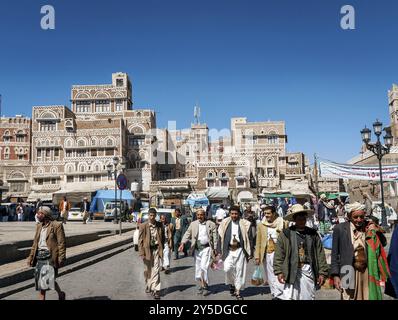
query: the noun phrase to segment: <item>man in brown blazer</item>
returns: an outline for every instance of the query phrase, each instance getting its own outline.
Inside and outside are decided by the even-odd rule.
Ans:
[[[64,196],[62,201],[60,202],[59,207],[59,211],[61,215],[63,224],[66,224],[66,222],[68,218],[68,212],[70,211],[71,207],[71,203],[67,200],[66,196]]]
[[[217,248],[217,227],[215,223],[209,220],[206,221],[206,213],[202,208],[196,211],[197,220],[191,223],[188,229],[185,233],[181,242],[179,249],[182,252],[189,240],[191,243],[190,253],[195,257],[195,280],[199,282],[198,291],[197,293],[206,296],[210,293],[208,288],[209,282],[208,271],[211,263],[215,258],[217,254],[216,250]]]
[[[149,219],[148,221],[140,225],[139,234],[139,256],[143,259],[145,267],[144,275],[146,284],[146,293],[151,293],[157,301],[160,299],[160,290],[161,286],[160,279],[160,270],[162,262],[165,239],[164,230],[162,224],[156,220],[157,211],[153,208],[148,209]]]
[[[174,225],[168,222],[165,214],[160,215],[160,220],[163,225],[165,237],[165,242],[163,252],[163,256],[162,271],[165,271],[165,275],[170,273],[170,266],[171,254],[173,250],[174,246],[174,241],[173,237],[174,229]]]
[[[36,267],[35,274],[36,290],[40,291],[40,299],[45,301],[46,294],[46,290],[44,290],[38,285],[41,268],[48,263],[54,268],[56,278],[57,274],[58,268],[64,265],[66,258],[66,246],[65,235],[62,223],[54,221],[49,207],[40,207],[37,214],[37,217],[40,223],[37,223],[36,232],[30,254],[27,260],[28,267]],[[55,289],[57,292],[60,300],[65,300],[65,293],[60,288],[57,282],[55,282]]]

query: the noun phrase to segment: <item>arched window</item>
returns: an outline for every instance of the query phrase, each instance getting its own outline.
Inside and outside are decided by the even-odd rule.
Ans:
[[[271,144],[277,144],[278,142],[278,134],[277,136],[276,132],[272,131],[268,134],[268,143]]]
[[[109,146],[113,146],[113,140],[112,139],[108,139],[106,143],[106,146],[111,147]]]
[[[8,147],[7,146],[4,150],[4,159],[9,159],[10,153],[10,148]]]
[[[81,140],[78,141],[78,146],[80,147],[84,147],[85,145],[85,141],[81,139]]]
[[[11,141],[11,137],[10,132],[9,130],[6,130],[3,135],[3,141],[5,142],[9,142]]]

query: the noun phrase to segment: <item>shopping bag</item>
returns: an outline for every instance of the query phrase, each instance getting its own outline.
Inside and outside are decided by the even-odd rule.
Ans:
[[[215,271],[219,271],[223,270],[224,266],[223,267],[223,262],[221,258],[222,257],[217,256],[214,261],[213,261],[211,265],[211,269]]]
[[[251,284],[257,286],[259,286],[263,284],[264,282],[263,277],[262,270],[260,266],[257,266],[252,276],[251,280]]]
[[[332,234],[326,234],[322,239],[322,243],[324,248],[327,249],[331,250],[332,248],[333,239]]]

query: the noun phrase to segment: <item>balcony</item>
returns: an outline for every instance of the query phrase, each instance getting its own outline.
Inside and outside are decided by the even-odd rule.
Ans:
[[[32,190],[30,191],[57,191],[61,189],[60,186],[60,184],[44,184],[42,185],[31,185],[30,189]]]

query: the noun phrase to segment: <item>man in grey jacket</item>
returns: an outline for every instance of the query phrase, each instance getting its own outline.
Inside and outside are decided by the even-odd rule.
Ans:
[[[199,281],[198,294],[202,294],[205,296],[209,295],[208,284],[209,284],[208,273],[209,266],[216,255],[217,241],[217,228],[215,223],[211,221],[206,221],[206,212],[202,209],[200,209],[196,212],[197,220],[191,223],[184,235],[178,250],[182,252],[187,242],[191,240],[190,254],[193,254],[195,259],[195,280]]]

